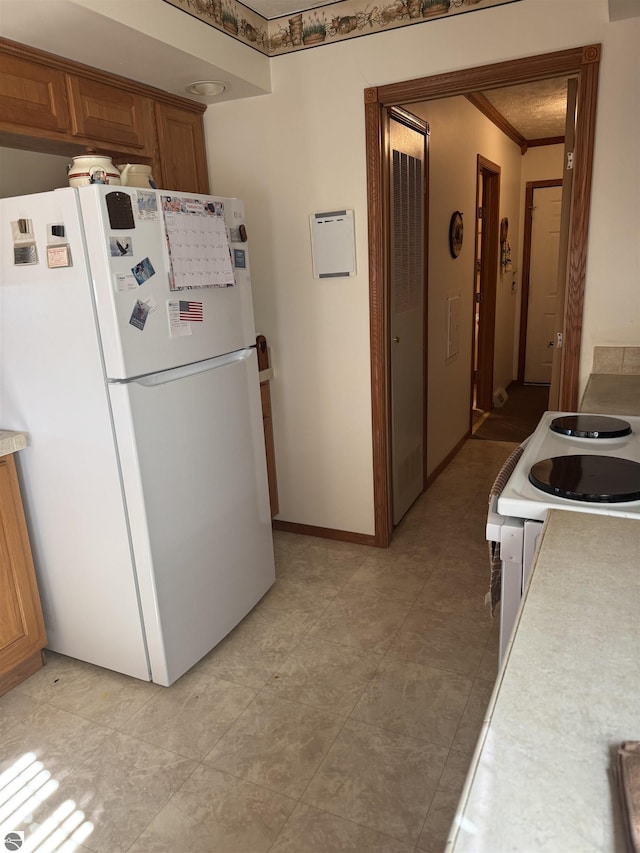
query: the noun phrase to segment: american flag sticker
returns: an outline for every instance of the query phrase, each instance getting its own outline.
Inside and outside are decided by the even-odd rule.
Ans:
[[[203,322],[203,303],[192,301],[179,301],[179,315],[180,321],[191,322]]]

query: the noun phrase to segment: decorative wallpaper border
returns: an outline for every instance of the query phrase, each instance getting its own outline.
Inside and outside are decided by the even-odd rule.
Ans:
[[[379,6],[363,0],[339,0],[311,10],[268,20],[236,0],[163,0],[171,5],[197,18],[268,56],[273,56],[400,27],[519,1],[515,0],[378,0]]]

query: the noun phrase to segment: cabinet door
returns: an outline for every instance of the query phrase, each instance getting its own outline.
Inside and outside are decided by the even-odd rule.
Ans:
[[[87,78],[68,76],[72,107],[74,135],[118,145],[145,149],[145,134],[148,129],[148,124],[145,120],[146,99],[135,93]]]
[[[69,128],[69,115],[65,87],[65,76],[63,72],[9,55],[1,54],[0,59],[0,115],[3,126],[10,125],[31,130],[63,132]]]
[[[46,641],[42,614],[13,456],[0,458],[0,694],[20,680],[19,675],[12,679],[11,673],[23,667],[26,661],[38,656]]]
[[[160,155],[162,163],[161,189],[176,190],[187,192],[204,193],[209,192],[202,114],[186,111],[164,104],[156,103],[156,112]]]

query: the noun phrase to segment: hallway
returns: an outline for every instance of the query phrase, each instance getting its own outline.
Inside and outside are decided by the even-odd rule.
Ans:
[[[36,778],[37,761],[56,784],[43,796],[9,807],[3,830],[24,829],[31,840],[25,850],[161,853],[171,850],[214,853],[441,853],[497,672],[498,628],[483,601],[490,580],[484,529],[489,488],[513,444],[470,440],[401,523],[388,550],[275,532],[277,583],[229,637],[169,689],[141,682],[48,652],[46,667],[0,699],[0,779],[0,788],[22,768],[22,777]]]
[[[494,407],[490,413],[481,413],[474,409],[473,438],[494,441],[520,443],[533,432],[545,411],[549,409],[549,387],[545,385],[523,384],[512,382],[507,390],[508,398],[502,407]]]

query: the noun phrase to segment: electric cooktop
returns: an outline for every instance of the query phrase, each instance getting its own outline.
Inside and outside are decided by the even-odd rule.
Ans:
[[[640,416],[609,417],[605,415],[586,413],[546,412],[532,434],[523,445],[523,452],[497,501],[497,512],[503,516],[543,521],[550,508],[605,514],[640,519]]]
[[[608,456],[584,455],[570,455],[541,460],[532,466],[529,473],[529,481],[537,488],[547,493],[568,499],[596,503],[617,503],[640,500],[640,464],[631,460]]]
[[[597,440],[623,437],[631,434],[632,428],[628,421],[611,417],[598,415],[577,414],[557,417],[552,419],[549,427],[552,431],[562,435]]]

